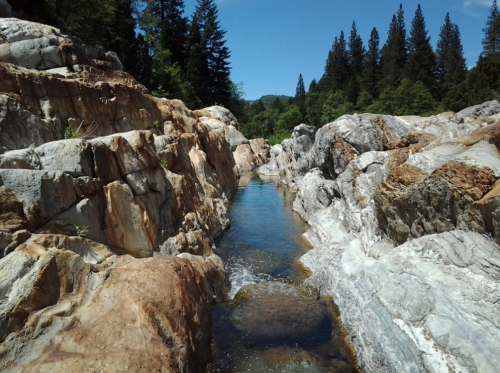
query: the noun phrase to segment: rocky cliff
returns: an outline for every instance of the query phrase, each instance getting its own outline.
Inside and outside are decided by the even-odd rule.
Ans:
[[[84,371],[99,372],[140,371],[201,372],[211,357],[211,303],[224,296],[227,284],[223,264],[215,254],[211,239],[230,226],[226,211],[228,200],[237,187],[241,165],[235,163],[233,151],[252,144],[239,133],[237,121],[227,109],[215,107],[193,112],[180,101],[154,98],[129,75],[119,70],[119,63],[108,58],[111,54],[63,35],[55,28],[12,18],[0,19],[0,264],[0,368],[1,372]],[[267,160],[251,149],[245,162],[257,166]],[[259,146],[265,151],[269,144],[261,140]]]
[[[284,182],[299,190],[293,207],[313,226],[305,235],[315,248],[300,259],[313,272],[307,282],[335,300],[341,312],[341,316],[363,372],[496,372],[500,363],[500,252],[498,188],[500,175],[499,124],[500,103],[494,101],[456,113],[446,113],[429,118],[384,116],[367,114],[345,116],[317,130],[304,124],[295,128],[291,139],[271,148],[271,162],[259,169],[261,173],[279,175]]]

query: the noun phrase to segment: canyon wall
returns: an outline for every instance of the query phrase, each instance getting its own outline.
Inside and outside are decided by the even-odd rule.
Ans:
[[[314,248],[299,260],[313,273],[307,283],[334,299],[341,312],[342,320],[363,372],[496,372],[500,363],[500,250],[498,189],[500,173],[499,124],[500,103],[493,101],[455,113],[445,113],[430,118],[389,116],[366,114],[344,116],[318,129],[302,125],[295,128],[291,139],[271,148],[271,161],[259,169],[261,173],[279,175],[281,180],[298,191],[293,208],[310,223],[311,228],[305,235]]]
[[[210,304],[225,296],[227,283],[223,264],[210,241],[230,225],[226,205],[238,186],[239,169],[260,165],[267,160],[249,148],[244,166],[235,163],[233,151],[251,144],[238,130],[238,123],[228,109],[214,107],[192,112],[179,100],[153,97],[117,64],[106,60],[109,54],[64,35],[55,28],[13,18],[0,19],[0,226],[0,371],[5,372],[77,371],[108,372],[125,371],[202,372],[210,359],[212,341]],[[261,139],[258,145],[265,150],[270,146]]]

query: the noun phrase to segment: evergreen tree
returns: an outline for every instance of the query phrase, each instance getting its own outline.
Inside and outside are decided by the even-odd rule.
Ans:
[[[303,79],[302,74],[299,74],[298,82],[297,84],[295,97],[295,101],[303,117],[305,117],[306,112],[305,105],[306,95],[304,83]]]
[[[347,44],[344,35],[343,31],[341,31],[340,37],[335,39],[332,52],[333,57],[332,61],[331,76],[332,85],[331,86],[331,91],[334,92],[338,90],[344,90],[348,81],[350,77],[350,70],[348,53],[347,48]]]
[[[154,47],[155,52],[160,50],[164,51],[168,51],[168,59],[167,64],[172,65],[176,64],[185,70],[187,54],[186,47],[187,25],[187,18],[183,17],[184,9],[184,5],[183,0],[141,0],[146,4],[139,20],[141,27],[146,33],[151,40]]]
[[[306,115],[305,119],[308,124],[313,126],[320,127],[321,109],[322,105],[320,101],[320,96],[319,85],[315,78],[310,83],[306,98]]]
[[[189,47],[188,76],[198,96],[204,105],[208,105],[218,103],[227,106],[230,100],[231,88],[229,59],[230,55],[229,49],[225,45],[224,35],[226,31],[221,29],[218,20],[218,11],[214,0],[198,0],[197,6],[192,18],[189,34],[188,43]]]
[[[441,27],[436,52],[437,81],[439,86],[439,98],[443,98],[452,87],[459,84],[464,81],[467,75],[466,61],[463,56],[463,48],[461,42],[459,29],[457,25],[451,22],[449,13],[446,14],[444,25]]]
[[[380,82],[381,88],[395,88],[399,86],[403,78],[405,65],[407,60],[406,27],[405,29],[404,14],[402,5],[401,3],[397,15],[393,16],[389,29],[387,42],[382,49],[381,56],[381,66],[382,78]]]
[[[436,58],[430,43],[430,38],[427,31],[424,17],[419,3],[412,23],[412,27],[410,33],[410,37],[408,41],[408,50],[409,48],[408,60],[405,68],[407,77],[414,82],[421,81],[430,92],[435,92],[436,88],[436,81],[435,77],[436,73]]]
[[[490,10],[490,13],[486,23],[486,27],[482,30],[485,34],[483,41],[483,55],[492,55],[496,56],[500,51],[500,15],[497,4],[497,0],[494,0]]]
[[[318,85],[322,91],[330,91],[332,88],[333,82],[332,84],[333,66],[334,65],[333,58],[333,47],[336,43],[337,42],[337,38],[336,37],[334,43],[328,54],[325,65],[324,73],[319,82]]]
[[[153,61],[149,44],[142,34],[139,34],[137,38],[136,45],[135,63],[135,67],[132,74],[138,81],[149,89],[155,89],[158,87],[153,85],[153,78],[152,74],[153,70]]]
[[[362,39],[360,35],[358,34],[355,22],[353,22],[348,44],[349,49],[348,56],[352,74],[356,76],[360,76],[363,72],[364,58],[365,51]]]
[[[109,28],[103,30],[103,34],[102,43],[107,50],[111,50],[117,53],[124,67],[124,70],[132,74],[135,72],[137,48],[135,29],[136,27],[136,22],[134,16],[135,8],[132,0],[113,0],[113,16]]]
[[[373,97],[378,96],[378,86],[380,78],[380,61],[379,38],[379,34],[376,28],[373,28],[371,32],[370,38],[368,44],[368,50],[365,56],[364,68],[363,77],[363,84],[367,92]]]
[[[361,90],[363,68],[365,51],[362,39],[358,33],[355,22],[353,22],[351,32],[348,43],[348,61],[351,75],[346,88],[346,97],[348,101],[355,103]]]
[[[285,107],[282,101],[279,97],[276,97],[271,107],[275,110],[279,112],[280,114],[284,113],[285,109]]]

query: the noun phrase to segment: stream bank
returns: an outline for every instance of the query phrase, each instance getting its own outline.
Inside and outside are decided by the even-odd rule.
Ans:
[[[230,207],[231,228],[216,241],[217,253],[224,261],[231,283],[228,301],[213,306],[213,334],[215,342],[214,361],[209,372],[329,372],[348,373],[357,371],[355,359],[344,339],[337,309],[330,299],[319,297],[318,293],[302,285],[307,275],[299,267],[297,260],[308,251],[309,247],[302,235],[309,227],[291,208],[295,195],[291,190],[278,183],[277,178],[254,175],[248,184],[239,190]]]

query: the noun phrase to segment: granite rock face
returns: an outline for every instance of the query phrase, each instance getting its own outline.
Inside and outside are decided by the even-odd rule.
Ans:
[[[332,296],[340,310],[343,321],[363,372],[496,372],[500,361],[497,352],[500,348],[500,249],[498,245],[497,190],[500,167],[496,118],[500,110],[498,102],[489,102],[461,113],[445,113],[431,118],[378,116],[367,114],[342,117],[318,130],[307,146],[302,146],[305,126],[296,127],[292,138],[272,148],[270,163],[260,168],[260,172],[277,174],[288,184],[299,189],[293,206],[312,226],[305,236],[314,247],[299,260],[313,273],[306,283],[320,290],[321,294]]]
[[[211,330],[210,303],[212,299],[206,289],[211,288],[212,278],[218,271],[216,265],[210,261],[192,261],[168,256],[138,260],[128,256],[113,256],[98,264],[90,264],[83,261],[70,244],[63,251],[31,242],[20,247],[0,262],[1,293],[3,299],[0,311],[0,369],[6,372],[40,371],[61,372],[90,370],[103,372],[138,371],[198,372],[203,370],[210,358]]]
[[[237,188],[239,175],[229,140],[240,136],[235,118],[225,109],[203,109],[204,118],[188,109],[181,101],[154,98],[128,74],[113,69],[112,63],[104,61],[106,54],[102,47],[85,45],[75,38],[64,36],[57,29],[15,19],[0,19],[0,32],[6,35],[0,46],[0,214],[0,371],[5,372],[40,371],[62,372],[90,370],[98,372],[138,371],[200,372],[205,369],[211,354],[211,303],[225,296],[227,283],[224,267],[211,240],[228,227],[227,202]],[[229,138],[207,125],[206,121],[234,127]]]

